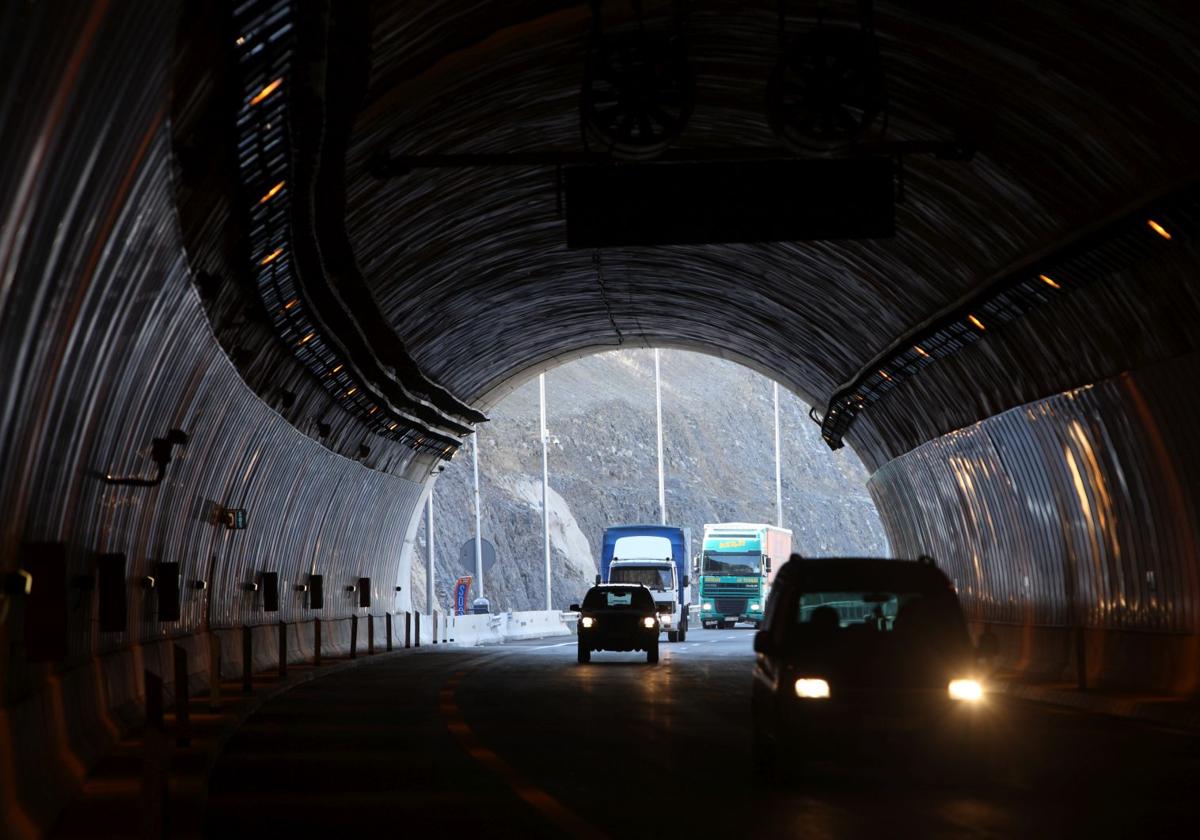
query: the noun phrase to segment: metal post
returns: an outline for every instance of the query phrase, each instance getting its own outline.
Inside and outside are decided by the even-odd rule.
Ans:
[[[209,639],[209,710],[215,712],[221,708],[221,656],[220,637],[214,632],[210,632]]]
[[[252,628],[248,626],[243,626],[243,694],[252,694],[253,650]]]
[[[320,667],[322,654],[321,647],[322,644],[321,619],[317,617],[314,621],[314,666]]]
[[[386,645],[386,651],[390,653],[393,649],[393,614],[390,612],[386,614],[385,621]]]
[[[161,678],[146,669],[144,675],[146,724],[143,734],[144,751],[140,808],[142,823],[142,837],[157,840],[166,836],[166,816],[168,812],[168,786],[169,762],[163,718],[163,684]]]
[[[481,547],[482,540],[481,533],[481,503],[479,479],[479,443],[478,430],[473,433],[473,448],[474,509],[475,515],[475,582],[477,590],[477,597],[484,598],[482,552]]]
[[[288,654],[288,631],[286,622],[280,621],[278,625],[278,675],[281,680],[287,678]]]
[[[187,649],[177,643],[174,647],[174,677],[176,732],[176,742],[178,747],[189,747],[191,734],[189,709],[190,693],[188,659]]]
[[[542,464],[543,468],[542,495],[545,577],[545,609],[552,609],[551,576],[551,561],[549,527],[548,496],[548,442],[549,436],[546,421],[545,373],[541,373],[539,377],[540,407],[540,431],[542,446]]]
[[[434,541],[433,518],[433,488],[431,487],[427,498],[426,511],[426,594],[427,610],[432,610],[434,601]]]
[[[366,618],[368,634],[368,640],[367,655],[374,655],[374,624],[373,615],[368,614]]]
[[[660,524],[666,525],[667,520],[665,505],[665,491],[663,445],[661,401],[660,362],[660,352],[658,348],[654,349],[655,369],[656,415],[658,464],[658,497],[660,513]]]
[[[782,492],[781,487],[781,459],[780,436],[779,405],[779,395],[778,382],[773,384],[774,396],[774,427],[775,461],[776,506],[777,516],[777,527],[783,528]]]
[[[420,615],[419,611],[415,611],[413,620],[414,640],[414,647],[418,648],[421,646],[420,637]]]
[[[412,625],[413,613],[410,611],[405,611],[405,640],[404,647],[407,649],[412,647]]]
[[[355,659],[357,655],[358,619],[358,615],[351,615],[351,637],[349,655],[349,659]]]

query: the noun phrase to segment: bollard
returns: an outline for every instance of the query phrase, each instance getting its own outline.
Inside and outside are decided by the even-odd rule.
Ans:
[[[374,624],[373,615],[368,615],[367,618],[368,640],[368,646],[367,651],[368,655],[374,655]]]
[[[393,613],[387,612],[385,620],[386,644],[386,651],[390,653],[393,649]]]
[[[190,718],[189,711],[190,691],[188,661],[188,655],[186,649],[180,645],[174,645],[175,710],[176,722],[176,743],[178,747],[190,747]]]
[[[243,627],[242,649],[243,659],[243,694],[252,694],[253,652],[253,646],[252,629],[247,626]]]
[[[209,710],[215,712],[220,709],[221,701],[221,650],[219,637],[214,633],[210,633],[209,638]]]
[[[314,666],[319,667],[321,664],[321,644],[322,640],[321,619],[317,617],[314,621]]]
[[[358,616],[354,614],[351,618],[351,637],[349,659],[355,659],[357,654],[356,650],[358,631]]]
[[[160,677],[147,670],[144,673],[146,723],[143,738],[144,748],[141,803],[142,835],[147,840],[158,840],[166,836],[168,758],[166,739],[163,724],[163,683]]]
[[[414,647],[419,648],[420,646],[420,613],[418,611],[413,614],[414,634]]]
[[[411,648],[411,635],[412,615],[411,611],[404,611],[404,646],[406,649]]]
[[[287,675],[288,649],[287,638],[287,624],[280,620],[278,628],[278,672],[280,679],[285,679]]]

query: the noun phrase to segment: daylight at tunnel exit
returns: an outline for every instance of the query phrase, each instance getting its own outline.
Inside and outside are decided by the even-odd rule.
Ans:
[[[0,840],[463,835],[524,838],[1187,837],[1200,831],[1200,326],[1200,15],[1191,0],[47,0],[0,3],[0,809]]]

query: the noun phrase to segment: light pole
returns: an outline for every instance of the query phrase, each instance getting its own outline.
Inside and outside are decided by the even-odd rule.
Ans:
[[[779,393],[778,384],[776,381],[773,385],[774,391],[774,427],[775,461],[776,506],[777,514],[777,526],[783,528],[783,517],[781,483],[781,459],[780,436],[779,407]]]
[[[660,513],[660,524],[665,525],[667,521],[665,506],[665,494],[663,444],[661,400],[660,361],[660,352],[657,347],[654,352],[655,364],[656,419],[657,435],[658,479],[658,497]]]
[[[543,372],[539,377],[540,405],[540,432],[542,447],[542,500],[545,576],[545,610],[552,610],[551,579],[551,564],[548,501],[548,432],[546,424],[545,376]]]
[[[484,598],[483,577],[483,566],[481,546],[482,541],[481,532],[481,501],[479,481],[479,444],[478,431],[473,432],[473,479],[474,483],[475,543],[475,575],[477,590],[477,598]]]
[[[426,590],[427,611],[431,616],[435,608],[434,599],[434,543],[433,520],[433,489],[431,485],[427,498],[426,509]]]

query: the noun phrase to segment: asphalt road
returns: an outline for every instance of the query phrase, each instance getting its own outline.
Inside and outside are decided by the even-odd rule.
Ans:
[[[491,836],[718,837],[1027,837],[1194,836],[1200,773],[1200,737],[1138,723],[1001,698],[989,698],[988,719],[997,736],[980,761],[981,773],[948,778],[944,769],[866,752],[821,766],[804,782],[761,780],[751,770],[749,706],[752,630],[690,631],[686,644],[663,644],[661,664],[649,667],[641,654],[596,653],[590,665],[576,665],[574,637],[486,648],[424,647],[300,686],[264,706],[232,739],[213,773],[206,828],[212,837],[255,831],[304,836],[427,830],[445,836],[479,832]]]

